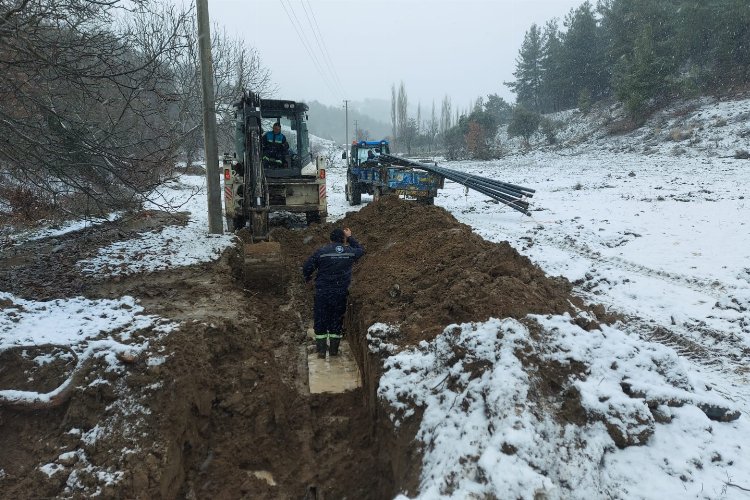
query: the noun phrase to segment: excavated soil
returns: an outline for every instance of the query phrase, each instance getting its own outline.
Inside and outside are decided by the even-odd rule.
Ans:
[[[585,306],[570,294],[570,284],[562,278],[549,278],[507,244],[487,243],[441,208],[386,197],[337,223],[351,228],[368,253],[355,267],[345,330],[363,374],[363,388],[340,395],[310,395],[307,385],[306,355],[311,346],[306,333],[311,324],[312,291],[303,285],[299,270],[305,258],[326,241],[332,225],[315,225],[305,229],[275,228],[273,238],[281,244],[285,279],[283,289],[245,289],[237,278],[240,243],[216,262],[169,271],[123,277],[115,281],[80,276],[75,267],[76,260],[95,253],[100,246],[131,237],[146,222],[153,225],[182,222],[162,214],[110,223],[103,229],[90,229],[5,250],[0,259],[0,278],[6,291],[34,300],[81,295],[96,299],[131,295],[139,299],[146,311],[181,323],[179,330],[152,341],[148,351],[166,356],[163,364],[148,363],[146,353],[124,366],[125,374],[109,374],[102,363],[94,360],[86,368],[85,381],[102,377],[107,383],[90,385],[82,380],[68,402],[56,409],[29,411],[0,407],[0,496],[8,498],[87,496],[95,492],[111,498],[391,498],[400,491],[415,492],[419,478],[419,451],[413,444],[414,424],[396,430],[382,415],[375,395],[383,354],[369,352],[366,336],[368,327],[377,322],[398,325],[398,335],[388,341],[403,347],[433,338],[451,323],[507,316],[520,318],[530,313],[561,313]],[[48,390],[65,377],[70,365],[62,360],[39,371],[16,351],[0,353],[0,389]],[[107,487],[89,469],[90,465],[124,472],[118,481]],[[113,424],[92,444],[80,436],[105,421]],[[66,481],[73,472],[88,489],[64,495]],[[58,459],[62,453],[84,451],[88,462]],[[65,471],[47,477],[38,467],[55,462]]]

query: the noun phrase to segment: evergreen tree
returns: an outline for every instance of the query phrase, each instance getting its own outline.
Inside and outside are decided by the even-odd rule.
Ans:
[[[617,96],[625,105],[627,110],[631,117],[639,121],[644,117],[649,107],[649,101],[657,96],[664,82],[665,76],[658,63],[655,51],[652,32],[650,25],[645,25],[636,41],[632,56],[625,58],[620,66],[615,88]]]
[[[526,32],[523,43],[516,61],[516,69],[514,73],[515,81],[505,83],[516,95],[518,103],[534,110],[540,110],[540,94],[542,82],[542,51],[541,32],[536,24],[532,24],[531,28]]]
[[[530,110],[548,112],[579,106],[583,110],[598,100],[614,93],[626,103],[631,116],[638,119],[653,106],[658,106],[677,96],[691,95],[698,91],[722,90],[747,84],[750,80],[750,6],[747,0],[598,0],[596,10],[588,0],[567,15],[561,32],[555,19],[546,23],[541,34],[535,24],[526,34],[516,62],[515,81],[507,84],[516,94],[518,103]]]
[[[719,35],[717,50],[717,62],[716,73],[719,78],[723,76],[728,79],[730,84],[735,83],[745,83],[750,82],[750,7],[747,0],[725,0],[722,4],[721,8],[717,9],[718,15]]]
[[[595,98],[599,98],[607,94],[608,89],[604,46],[591,3],[587,0],[578,8],[570,13],[566,18],[567,31],[563,37],[562,50],[560,55],[561,71],[560,77],[564,83],[563,104],[567,107],[576,106],[582,94],[589,94]]]
[[[489,94],[484,105],[485,112],[489,114],[493,119],[497,126],[509,123],[512,112],[512,106],[496,94]]]
[[[562,60],[562,42],[556,18],[546,23],[542,36],[542,56],[541,65],[543,77],[540,92],[540,111],[545,112],[555,112],[563,109],[561,100],[564,82],[561,62]]]
[[[515,106],[512,117],[508,127],[508,133],[509,137],[514,137],[521,136],[524,141],[524,145],[528,148],[530,138],[538,129],[541,121],[541,117],[538,113],[528,110],[521,106]]]

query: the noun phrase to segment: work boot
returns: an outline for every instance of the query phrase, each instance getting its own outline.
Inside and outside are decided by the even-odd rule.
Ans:
[[[318,358],[325,359],[326,355],[327,345],[327,343],[325,339],[317,339],[316,342],[316,347]]]
[[[330,341],[329,352],[331,356],[337,356],[339,353],[339,349],[340,339],[338,338],[331,338]]]

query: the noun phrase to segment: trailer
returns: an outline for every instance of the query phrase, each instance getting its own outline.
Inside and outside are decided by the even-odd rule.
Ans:
[[[385,194],[393,194],[416,200],[426,204],[433,204],[438,191],[443,187],[444,179],[441,175],[407,165],[395,165],[389,161],[383,161],[390,156],[389,142],[385,140],[380,141],[353,141],[349,153],[344,152],[342,158],[348,159],[347,170],[346,199],[353,206],[361,204],[361,195],[364,193],[372,195],[375,201]]]

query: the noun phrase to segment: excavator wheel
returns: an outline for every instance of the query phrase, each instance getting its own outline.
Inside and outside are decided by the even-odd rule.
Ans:
[[[258,292],[266,292],[281,293],[285,287],[285,275],[280,242],[262,241],[261,242],[244,244],[243,281],[246,289]]]
[[[240,230],[246,226],[247,219],[243,215],[239,215],[235,217],[226,217],[228,232],[235,232]]]

